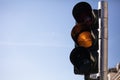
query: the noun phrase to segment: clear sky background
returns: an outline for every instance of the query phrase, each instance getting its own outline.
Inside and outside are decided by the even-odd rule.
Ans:
[[[72,39],[70,34],[72,29],[75,24],[75,21],[72,15],[72,9],[75,4],[81,1],[81,0],[0,0],[0,80],[83,80],[83,76],[74,75],[73,70],[73,66],[70,62],[69,57],[71,51],[74,47],[74,43]],[[108,68],[116,66],[117,63],[120,62],[120,8],[120,1],[118,0],[108,0],[109,10],[109,46],[108,53],[109,51],[108,61],[109,59]],[[98,0],[82,0],[87,2],[91,4],[93,8],[97,9],[98,7]]]

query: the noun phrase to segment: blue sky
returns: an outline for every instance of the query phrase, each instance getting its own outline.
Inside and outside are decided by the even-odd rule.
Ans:
[[[0,80],[83,80],[83,76],[78,76],[74,75],[73,71],[73,67],[71,63],[70,64],[69,56],[71,51],[74,47],[74,43],[71,38],[71,30],[75,24],[75,21],[72,15],[72,9],[75,4],[81,1],[81,0],[29,0],[0,0],[0,65],[1,63],[0,70]],[[114,1],[110,0],[108,0],[109,10],[109,47],[108,51],[109,57],[108,55],[109,60],[108,67],[114,67],[119,61],[120,63],[120,49],[119,44],[120,38],[119,33],[120,35],[120,29],[119,25],[120,17],[119,13],[120,1],[118,0]],[[96,0],[82,0],[87,2],[91,4],[93,8],[97,9],[98,7],[98,1]]]

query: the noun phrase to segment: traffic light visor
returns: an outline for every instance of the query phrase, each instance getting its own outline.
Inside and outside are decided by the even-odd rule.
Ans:
[[[86,2],[80,2],[78,3],[73,7],[73,11],[72,12],[73,16],[78,23],[82,21],[81,18],[81,14],[87,14],[89,17],[92,13],[92,9],[90,5]]]

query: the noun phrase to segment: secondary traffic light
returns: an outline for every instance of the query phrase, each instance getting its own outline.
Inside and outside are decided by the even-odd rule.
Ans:
[[[86,2],[80,2],[76,4],[73,8],[72,13],[74,18],[76,22],[76,24],[73,28],[71,32],[71,36],[73,40],[75,43],[75,47],[72,51],[70,55],[70,60],[74,67],[74,73],[77,74],[85,74],[98,73],[98,51],[97,53],[98,49],[98,10],[93,10],[91,6]]]

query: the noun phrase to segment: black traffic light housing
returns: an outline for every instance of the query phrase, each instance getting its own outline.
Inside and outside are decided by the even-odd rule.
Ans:
[[[77,74],[84,75],[82,74],[86,75],[87,74],[98,73],[98,51],[99,47],[97,46],[99,46],[98,41],[98,33],[99,35],[98,28],[98,10],[93,10],[91,6],[86,2],[80,2],[76,4],[73,8],[73,9],[72,13],[74,18],[76,22],[76,24],[73,28],[71,32],[71,34],[72,38],[75,43],[75,47],[71,52],[70,56],[70,60],[74,67],[74,73]]]

